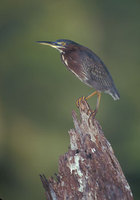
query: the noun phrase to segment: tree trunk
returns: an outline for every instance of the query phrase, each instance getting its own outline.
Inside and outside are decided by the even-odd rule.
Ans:
[[[59,164],[58,175],[56,175],[56,181],[54,178],[46,179],[44,175],[40,176],[45,190],[46,200],[76,200],[80,199],[85,200],[132,200],[133,198],[131,190],[129,185],[123,173],[119,163],[117,159],[114,154],[113,150],[110,144],[104,135],[102,129],[97,120],[91,117],[91,110],[87,102],[83,100],[79,108],[80,112],[80,122],[77,118],[75,111],[73,111],[72,115],[74,123],[75,129],[71,129],[69,132],[70,138],[70,147],[69,151],[59,158]]]

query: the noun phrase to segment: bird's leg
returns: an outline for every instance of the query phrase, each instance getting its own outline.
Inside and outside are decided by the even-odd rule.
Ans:
[[[97,91],[94,91],[93,93],[86,97],[86,101],[87,100],[96,94],[97,94]]]
[[[80,104],[82,100],[87,100],[99,92],[97,91],[94,92],[88,96],[87,97],[83,96],[79,98],[78,99],[76,102],[77,107],[79,108]]]
[[[96,114],[98,111],[99,106],[101,97],[101,93],[97,91],[96,90],[97,97],[97,101],[95,110],[91,112],[91,114],[89,118],[94,118]],[[91,96],[93,94],[92,92]]]

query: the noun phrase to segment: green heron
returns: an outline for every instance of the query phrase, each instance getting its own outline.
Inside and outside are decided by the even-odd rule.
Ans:
[[[93,93],[86,97],[82,97],[77,100],[76,104],[79,108],[80,103],[83,99],[87,100],[91,97],[97,94],[97,101],[95,110],[93,112],[93,116],[95,116],[98,110],[100,102],[101,94],[101,92],[107,93],[111,95],[112,96],[114,100],[119,100],[120,96],[116,88],[112,78],[106,66],[105,65],[98,56],[89,49],[77,43],[70,40],[61,39],[54,42],[43,41],[39,41],[37,42],[43,45],[48,45],[59,50],[60,54],[61,54],[61,58],[63,62],[66,66],[68,70],[72,71],[72,73],[76,75],[80,80],[89,86],[94,88],[95,90]]]

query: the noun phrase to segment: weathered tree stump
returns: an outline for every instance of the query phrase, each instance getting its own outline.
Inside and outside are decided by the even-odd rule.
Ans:
[[[59,160],[59,164],[58,175],[56,175],[57,180],[50,178],[48,181],[43,174],[40,176],[44,187],[47,200],[76,200],[80,199],[85,200],[132,200],[133,198],[131,190],[123,173],[119,163],[117,159],[114,154],[113,150],[110,144],[107,140],[104,135],[101,127],[96,119],[91,119],[91,110],[87,102],[83,100],[79,108],[81,117],[80,122],[77,118],[75,111],[73,111],[72,115],[74,123],[75,129],[71,129],[69,132],[70,138],[70,148],[68,152],[61,156]]]

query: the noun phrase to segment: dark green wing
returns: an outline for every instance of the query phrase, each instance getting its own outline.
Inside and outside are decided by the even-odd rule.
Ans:
[[[88,84],[93,87],[97,90],[102,91],[108,93],[115,99],[119,99],[119,94],[116,88],[112,78],[106,66],[105,65],[97,55],[90,51],[88,53],[84,54],[83,54],[82,58],[82,62],[81,62],[84,71],[87,71],[87,84]]]

